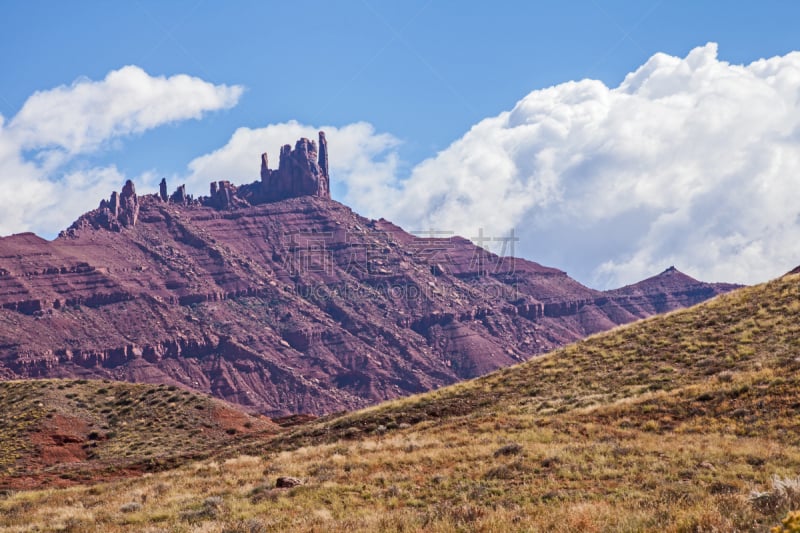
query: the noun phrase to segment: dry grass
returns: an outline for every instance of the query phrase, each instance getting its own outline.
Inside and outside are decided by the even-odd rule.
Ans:
[[[251,531],[763,531],[777,524],[798,502],[797,477],[800,472],[800,399],[800,276],[789,276],[769,284],[732,293],[692,309],[652,319],[602,334],[516,367],[449,388],[298,427],[275,439],[232,446],[225,455],[139,478],[57,490],[10,493],[0,500],[0,524],[9,531]],[[301,477],[306,484],[290,489],[274,489],[277,476]]]

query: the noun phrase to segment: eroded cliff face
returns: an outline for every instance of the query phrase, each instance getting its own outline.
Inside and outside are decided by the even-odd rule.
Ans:
[[[191,198],[182,186],[169,196],[165,180],[157,194],[137,196],[132,183],[82,217],[51,243],[27,233],[0,239],[0,380],[24,377],[90,377],[177,384],[205,392],[273,416],[299,412],[323,414],[435,388],[518,362],[595,332],[660,311],[689,305],[734,287],[704,284],[680,274],[663,283],[655,281],[605,293],[586,288],[561,271],[524,260],[494,255],[459,237],[441,238],[412,235],[385,220],[368,220],[329,198],[328,146],[322,133],[318,144],[301,138],[293,150],[283,147],[278,170],[270,170],[266,155],[262,157],[261,180],[238,187],[225,180],[211,183],[209,197]]]

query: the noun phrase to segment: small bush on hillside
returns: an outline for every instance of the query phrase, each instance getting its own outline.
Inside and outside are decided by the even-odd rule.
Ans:
[[[266,533],[268,530],[267,524],[263,521],[259,519],[250,519],[242,521],[236,523],[223,529],[221,533]]]
[[[494,452],[494,457],[506,456],[511,455],[516,455],[521,453],[523,449],[522,445],[516,442],[512,442],[501,447]]]
[[[439,504],[426,511],[422,518],[423,527],[431,526],[439,522],[450,523],[459,526],[469,526],[486,515],[486,509],[478,505],[469,503],[458,505],[453,505]]]
[[[517,479],[521,475],[529,472],[530,468],[520,460],[516,460],[515,462],[509,464],[496,466],[488,470],[484,475],[484,479],[509,480]]]
[[[224,509],[224,501],[222,497],[216,496],[212,496],[205,499],[199,509],[186,510],[180,514],[180,519],[190,522],[197,522],[209,519],[217,518]]]
[[[123,513],[129,513],[141,511],[142,507],[141,503],[137,502],[129,502],[122,505],[119,510]]]
[[[753,491],[750,496],[750,500],[756,509],[765,514],[778,512],[784,509],[791,509],[800,507],[800,477],[790,478],[782,478],[776,475],[771,478],[772,490],[764,492]]]
[[[252,504],[257,504],[263,501],[269,501],[274,502],[278,500],[281,493],[281,489],[276,489],[270,484],[264,484],[256,487],[251,490],[248,495]]]
[[[718,381],[727,383],[733,381],[734,376],[733,372],[726,370],[721,372],[717,375]]]
[[[779,526],[776,526],[770,529],[770,533],[800,533],[800,511],[793,511],[788,513]]]

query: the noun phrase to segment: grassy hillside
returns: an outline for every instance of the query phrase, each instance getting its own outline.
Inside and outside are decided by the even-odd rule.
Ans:
[[[0,382],[0,481],[0,487],[22,488],[40,485],[62,485],[104,477],[160,469],[206,454],[243,433],[276,433],[277,427],[265,418],[247,415],[220,401],[171,386],[76,380],[32,380]]]
[[[316,531],[510,531],[763,531],[800,503],[800,274],[717,298],[698,307],[658,317],[602,334],[516,367],[438,391],[299,426],[275,438],[242,443],[218,457],[145,477],[85,487],[11,493],[0,499],[0,523],[11,531],[46,530],[102,531],[151,530],[249,532],[279,530]],[[306,483],[290,489],[275,489],[277,476],[296,476]]]

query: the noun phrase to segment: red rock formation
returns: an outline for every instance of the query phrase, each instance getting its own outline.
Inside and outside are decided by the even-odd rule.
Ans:
[[[117,216],[123,226],[127,227],[131,227],[135,226],[138,219],[139,211],[139,204],[134,185],[132,181],[128,180],[125,184],[119,197],[119,212]]]
[[[327,142],[324,131],[319,131],[319,149],[318,164],[320,168],[320,188],[319,186],[320,196],[326,197],[330,197],[330,189],[329,166]]]
[[[211,196],[192,201],[182,186],[165,202],[163,194],[136,197],[132,184],[82,217],[52,243],[27,233],[0,239],[0,379],[31,377],[90,377],[149,382],[178,383],[272,415],[300,412],[323,414],[435,388],[521,361],[582,337],[656,312],[694,303],[733,287],[701,283],[672,271],[640,284],[605,293],[585,287],[559,270],[521,259],[498,257],[461,238],[415,237],[389,222],[364,219],[327,196],[327,147],[321,134],[319,147],[307,140],[299,141],[294,150],[283,149],[281,168],[271,172],[262,157],[263,181],[237,187],[224,180],[210,186]],[[268,202],[263,188],[270,185],[276,196]],[[301,195],[277,201],[280,194]]]
[[[229,209],[235,207],[244,207],[250,204],[238,196],[236,186],[232,185],[229,181],[222,180],[218,182],[212,182],[210,186],[210,197],[203,199],[204,203],[217,209]]]
[[[181,184],[183,185],[178,186],[176,190],[170,197],[169,201],[173,203],[177,204],[186,205],[189,201],[189,197],[186,193],[185,189],[185,185]]]
[[[110,200],[108,207],[111,213],[115,218],[119,216],[120,205],[120,201],[118,193],[114,190],[111,195]]]
[[[283,145],[280,154],[278,170],[270,170],[268,166],[268,158],[265,152],[261,157],[261,167],[262,195],[266,201],[274,201],[303,196],[317,196],[325,198],[330,198],[327,143],[324,132],[319,132],[319,141],[322,148],[319,153],[315,141],[303,138],[297,141],[293,151],[290,145]]]
[[[76,229],[78,225],[91,226],[95,228],[103,228],[114,231],[120,231],[122,227],[134,227],[138,221],[139,203],[132,181],[128,180],[125,184],[121,194],[113,191],[108,201],[101,201],[99,208],[87,214],[70,227],[70,231]]]
[[[268,187],[268,183],[271,173],[270,169],[269,171],[268,155],[266,152],[261,154],[261,168],[260,172],[261,180],[265,187]]]

